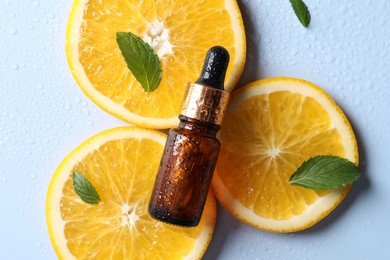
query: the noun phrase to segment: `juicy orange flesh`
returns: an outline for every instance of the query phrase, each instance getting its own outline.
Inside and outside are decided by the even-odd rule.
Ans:
[[[85,175],[91,182],[100,196],[101,200],[97,206],[88,204],[82,201],[75,192],[70,175],[64,186],[61,201],[61,216],[66,223],[64,229],[67,245],[71,253],[79,259],[95,257],[99,259],[154,259],[158,257],[170,259],[180,259],[192,250],[204,224],[203,218],[199,227],[189,229],[177,227],[159,222],[151,218],[147,212],[148,202],[162,152],[162,145],[147,139],[142,140],[130,138],[108,142],[86,156],[72,169]],[[123,212],[123,205],[128,205],[127,212]],[[132,212],[138,217],[136,221],[131,216]]]
[[[89,0],[85,8],[83,22],[80,29],[79,58],[89,80],[97,91],[117,103],[122,105],[131,112],[145,117],[170,118],[178,115],[186,85],[196,80],[200,73],[207,50],[214,45],[222,45],[229,51],[231,61],[234,61],[235,52],[234,45],[234,35],[231,29],[231,19],[226,10],[223,1],[188,1],[184,2],[172,1],[108,1]],[[165,28],[169,30],[169,40],[173,50],[173,54],[167,54],[160,58],[162,69],[162,80],[157,90],[150,93],[146,93],[130,72],[117,45],[115,33],[120,31],[131,32],[141,37],[148,30],[148,23],[152,23],[156,20],[163,22]],[[227,73],[228,78],[234,65],[230,64]]]
[[[217,167],[217,173],[228,190],[246,207],[253,210],[255,214],[267,218],[281,220],[289,219],[295,215],[300,215],[321,196],[327,195],[328,191],[315,191],[287,184],[291,174],[306,160],[317,155],[324,155],[329,154],[343,157],[345,153],[339,132],[331,124],[331,120],[328,114],[318,102],[311,98],[285,91],[280,91],[267,94],[254,96],[244,101],[233,111],[226,114],[220,135],[222,147]]]

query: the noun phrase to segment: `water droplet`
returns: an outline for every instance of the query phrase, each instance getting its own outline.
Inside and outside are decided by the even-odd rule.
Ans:
[[[248,194],[252,193],[254,189],[252,188],[248,188],[246,189]]]
[[[344,5],[339,5],[337,9],[337,10],[336,14],[337,12],[341,17],[341,15],[345,15],[347,11],[347,7]]]
[[[65,110],[70,110],[71,108],[71,104],[69,100],[66,100],[65,105],[64,106]]]
[[[18,31],[14,28],[10,28],[9,31],[11,34],[15,35],[17,32]]]
[[[344,70],[349,70],[350,66],[349,65],[347,62],[343,62],[341,65]]]
[[[37,177],[34,173],[31,177],[32,179],[36,179]]]
[[[258,33],[256,33],[251,36],[250,37],[253,42],[256,46],[259,45],[261,38],[260,34]]]
[[[333,63],[335,59],[334,56],[331,56],[329,55],[325,57],[325,61],[330,64],[332,64]]]
[[[268,65],[268,62],[266,60],[260,59],[260,65],[263,67]]]
[[[89,116],[90,115],[90,111],[87,109],[82,109],[82,111],[85,115]]]
[[[18,64],[11,64],[10,67],[12,70],[17,70],[19,68]]]
[[[339,28],[341,28],[345,26],[346,22],[344,19],[339,19],[339,21],[338,19],[336,23]]]
[[[292,50],[291,48],[290,54],[293,56],[297,55],[299,51],[298,50],[298,49],[293,48]]]

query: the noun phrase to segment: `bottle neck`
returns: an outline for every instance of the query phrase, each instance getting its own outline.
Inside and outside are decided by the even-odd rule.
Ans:
[[[179,115],[180,122],[179,127],[180,128],[192,131],[200,134],[204,134],[212,136],[216,136],[217,132],[220,130],[220,126],[218,125],[190,118],[183,115]]]

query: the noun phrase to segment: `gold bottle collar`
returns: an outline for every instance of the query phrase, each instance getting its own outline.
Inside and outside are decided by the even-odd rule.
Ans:
[[[193,83],[189,84],[186,92],[184,101],[182,106],[181,115],[197,120],[214,124],[221,125],[222,121],[228,102],[230,96],[228,92],[217,89],[199,84]]]

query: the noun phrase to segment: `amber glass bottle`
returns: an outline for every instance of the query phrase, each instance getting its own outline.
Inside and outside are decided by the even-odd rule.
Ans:
[[[229,54],[223,47],[215,46],[208,51],[201,76],[196,82],[189,85],[183,104],[182,110],[179,117],[180,121],[179,127],[170,130],[152,194],[149,204],[149,213],[154,218],[172,224],[190,227],[198,225],[208,193],[211,180],[220,149],[220,143],[216,137],[217,132],[219,131],[223,116],[228,100],[229,94],[225,92],[223,86],[225,75],[229,60]]]

